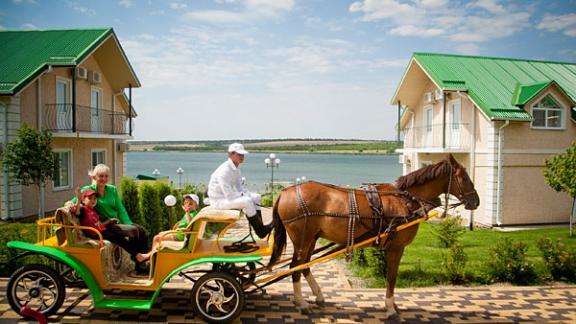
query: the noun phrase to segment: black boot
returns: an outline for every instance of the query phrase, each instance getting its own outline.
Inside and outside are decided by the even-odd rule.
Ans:
[[[248,218],[250,224],[256,233],[260,238],[264,238],[270,233],[272,229],[271,225],[264,225],[263,222],[261,212],[260,210],[257,210],[257,213],[253,216]]]

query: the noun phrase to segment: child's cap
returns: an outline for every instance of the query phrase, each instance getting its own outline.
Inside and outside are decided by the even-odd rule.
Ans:
[[[83,192],[82,193],[82,200],[83,200],[87,197],[94,195],[97,195],[97,192],[91,189],[88,189]]]
[[[183,199],[187,198],[187,197],[195,201],[198,206],[199,204],[199,197],[195,194],[188,193],[183,195]]]

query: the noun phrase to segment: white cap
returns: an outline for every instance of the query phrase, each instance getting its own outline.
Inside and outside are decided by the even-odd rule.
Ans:
[[[198,206],[199,204],[199,197],[195,194],[188,193],[183,195],[183,199],[188,198],[186,197],[190,198],[195,201]]]
[[[242,155],[248,154],[248,151],[246,151],[243,145],[239,143],[233,143],[229,145],[228,150],[229,153],[234,152],[235,152]]]

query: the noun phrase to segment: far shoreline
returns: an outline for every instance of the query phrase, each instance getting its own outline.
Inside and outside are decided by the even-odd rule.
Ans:
[[[363,152],[353,151],[300,151],[290,150],[286,151],[282,150],[249,150],[250,153],[264,153],[262,154],[271,153],[294,154],[313,154],[336,155],[371,155],[394,156],[399,155],[399,153],[393,152],[364,151]],[[223,153],[223,150],[191,150],[173,149],[175,150],[167,149],[162,149],[160,150],[130,150],[127,152],[152,153],[163,153],[161,152],[172,153],[176,152],[183,153]]]

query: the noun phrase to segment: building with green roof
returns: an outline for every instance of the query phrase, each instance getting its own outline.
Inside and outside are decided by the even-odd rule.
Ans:
[[[6,219],[30,216],[38,213],[38,195],[44,196],[46,210],[54,210],[72,196],[72,188],[86,185],[89,181],[86,172],[98,163],[106,163],[111,169],[111,182],[116,184],[124,173],[125,163],[126,140],[131,138],[136,114],[132,104],[132,89],[140,87],[140,82],[133,69],[112,28],[95,28],[91,29],[34,30],[25,31],[11,30],[0,31],[0,106],[1,132],[4,146],[15,139],[18,128],[23,124],[36,128],[50,131],[53,135],[53,148],[59,162],[55,179],[49,183],[43,193],[38,193],[35,188],[20,186],[11,181],[9,174],[3,173],[0,188],[1,219]]]
[[[414,53],[391,101],[398,109],[398,124],[399,136],[405,141],[400,158],[405,174],[442,159],[450,152],[467,168],[481,198],[480,208],[473,212],[458,210],[469,222],[492,226],[562,223],[568,223],[572,204],[571,200],[567,195],[555,192],[547,186],[542,175],[544,160],[554,154],[564,152],[576,138],[576,63],[506,58],[427,53]]]

